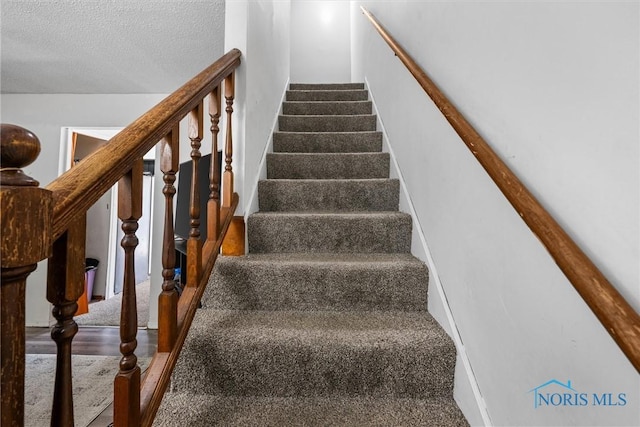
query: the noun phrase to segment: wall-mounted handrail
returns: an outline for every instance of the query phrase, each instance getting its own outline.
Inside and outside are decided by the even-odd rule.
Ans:
[[[640,373],[640,316],[606,278],[595,265],[492,149],[480,135],[439,89],[426,73],[387,31],[369,11],[361,7],[364,14],[429,96],[469,149],[525,222],[546,248],[554,260],[636,369]]]

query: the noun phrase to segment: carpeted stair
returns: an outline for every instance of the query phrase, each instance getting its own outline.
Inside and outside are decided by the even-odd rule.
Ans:
[[[267,156],[267,179],[259,183],[259,211],[249,216],[247,224],[249,255],[219,258],[175,370],[171,390],[165,395],[155,426],[467,426],[466,421],[452,398],[456,347],[426,310],[428,273],[425,265],[410,254],[412,217],[399,211],[399,180],[389,179],[389,155],[382,152],[382,135],[376,131],[376,118],[363,83],[329,85],[291,84],[279,120],[279,131],[274,134],[274,152]]]

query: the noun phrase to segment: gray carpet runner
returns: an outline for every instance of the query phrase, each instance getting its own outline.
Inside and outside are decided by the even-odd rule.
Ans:
[[[219,258],[175,370],[170,391],[164,397],[155,426],[468,426],[452,396],[456,353],[452,341],[427,311],[427,266],[410,254],[412,217],[399,211],[399,181],[389,178],[389,154],[382,152],[382,134],[376,131],[376,118],[363,83],[339,84],[290,84],[279,120],[279,130],[274,135],[274,152],[267,155],[267,179],[259,182],[259,211],[249,216],[247,226],[249,252],[247,256]]]

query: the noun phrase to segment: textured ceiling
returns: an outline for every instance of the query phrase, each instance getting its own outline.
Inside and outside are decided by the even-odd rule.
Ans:
[[[1,0],[1,67],[0,88],[3,93],[169,93],[173,91],[224,53],[224,0]]]

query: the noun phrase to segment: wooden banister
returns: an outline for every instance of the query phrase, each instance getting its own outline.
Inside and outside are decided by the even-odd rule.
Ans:
[[[362,7],[360,8],[379,33],[433,101],[479,162],[532,231],[541,241],[557,264],[639,373],[640,371],[640,316],[623,297],[518,178],[498,156],[480,135],[439,89],[426,73],[369,11]]]
[[[86,211],[128,171],[135,160],[140,158],[168,133],[176,122],[178,122],[197,106],[200,101],[206,96],[239,66],[241,52],[235,48],[226,54],[115,136],[105,145],[47,186],[54,196],[53,238],[57,238],[68,228],[75,212]]]
[[[52,426],[74,426],[71,362],[72,341],[78,329],[74,319],[78,299],[84,292],[86,212],[99,198],[118,181],[118,216],[122,220],[124,260],[123,293],[120,326],[122,356],[114,383],[114,427],[150,426],[159,407],[228,228],[240,199],[233,186],[232,108],[235,89],[235,70],[240,64],[240,51],[233,49],[130,125],[100,148],[55,180],[45,189],[38,187],[38,182],[24,174],[21,169],[36,159],[40,146],[35,134],[13,125],[2,125],[0,183],[0,202],[2,206],[2,289],[0,301],[2,317],[1,341],[2,357],[2,426],[21,426],[24,422],[25,318],[25,281],[38,262],[49,257],[47,288],[47,298],[53,305],[53,314],[57,321],[51,331],[58,348],[52,415]],[[135,352],[137,329],[136,287],[134,254],[138,243],[136,232],[142,213],[143,154],[160,143],[160,169],[164,175],[165,210],[162,247],[162,291],[158,297],[158,348],[143,379]],[[190,225],[187,259],[189,285],[179,299],[175,279],[176,265],[173,200],[176,190],[174,183],[179,169],[180,123],[187,116],[193,168],[192,187],[181,190],[190,193]],[[204,135],[204,105],[209,105],[213,140],[211,175],[205,185],[210,188],[207,229],[209,233],[205,246],[200,238],[200,209],[198,175],[201,141]],[[220,183],[217,161],[217,136],[223,85],[227,108],[227,139],[225,145],[225,175]],[[225,188],[225,205],[220,204],[220,188]]]

